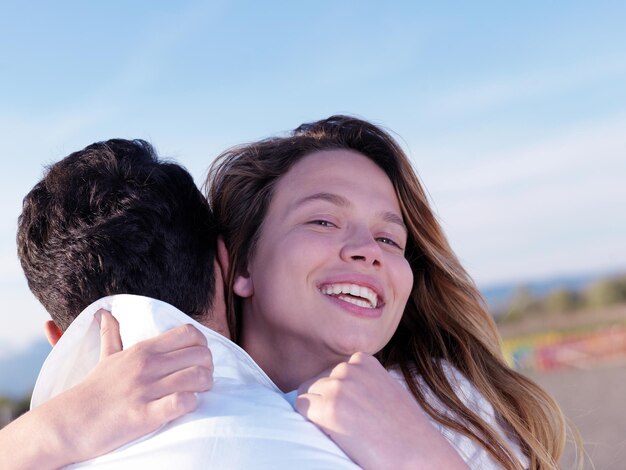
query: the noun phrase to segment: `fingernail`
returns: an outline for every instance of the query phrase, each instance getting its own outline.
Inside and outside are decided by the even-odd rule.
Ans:
[[[94,315],[94,317],[98,324],[101,325],[102,310],[98,310]]]

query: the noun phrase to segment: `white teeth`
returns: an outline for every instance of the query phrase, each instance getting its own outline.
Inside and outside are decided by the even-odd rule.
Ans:
[[[353,284],[331,284],[323,286],[320,290],[324,294],[338,296],[341,300],[366,308],[375,308],[378,304],[378,296],[374,291],[366,287]],[[349,294],[347,295],[340,295],[342,294]]]
[[[343,295],[339,295],[338,298],[349,303],[351,303],[364,308],[374,308],[370,302],[368,301],[357,299],[353,297]]]

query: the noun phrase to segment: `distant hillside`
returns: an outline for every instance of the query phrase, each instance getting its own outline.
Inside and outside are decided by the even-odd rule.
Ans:
[[[565,276],[559,276],[542,280],[523,282],[498,284],[487,286],[479,286],[480,290],[488,305],[490,311],[496,315],[503,312],[509,304],[516,291],[521,287],[528,289],[529,293],[536,297],[541,297],[557,289],[566,289],[572,291],[580,291],[593,282],[615,275],[614,271],[613,273],[591,274],[584,274]]]
[[[19,398],[31,392],[40,368],[51,349],[49,343],[45,340],[40,340],[20,351],[14,352],[13,354],[0,358],[0,395],[8,396],[12,398]]]

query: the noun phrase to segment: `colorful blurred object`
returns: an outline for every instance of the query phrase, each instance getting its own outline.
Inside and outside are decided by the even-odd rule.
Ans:
[[[513,338],[505,339],[503,343],[503,348],[506,361],[515,369],[525,371],[548,371],[560,368],[588,368],[603,365],[618,363],[626,363],[626,323],[620,324],[604,325],[591,329],[572,331],[551,331]]]

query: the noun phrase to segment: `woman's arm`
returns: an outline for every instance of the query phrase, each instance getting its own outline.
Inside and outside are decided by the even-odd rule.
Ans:
[[[101,360],[84,381],[18,418],[0,431],[0,468],[7,470],[29,468],[54,469],[103,454],[157,429],[164,424],[195,409],[197,405],[196,392],[208,390],[212,385],[213,363],[204,335],[190,325],[184,325],[122,351],[118,323],[109,312],[101,311]]]
[[[432,425],[421,408],[410,393],[402,387],[374,357],[361,353],[356,353],[346,362],[339,364],[328,373],[300,386],[300,393],[295,404],[297,411],[317,425],[347,453],[357,464],[365,469],[391,468],[406,469],[432,468],[463,469],[468,468],[453,447]]]

